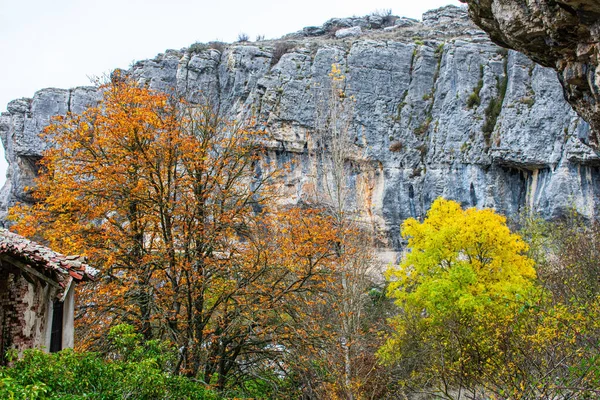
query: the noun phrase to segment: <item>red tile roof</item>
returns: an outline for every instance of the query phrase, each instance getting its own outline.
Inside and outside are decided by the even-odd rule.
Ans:
[[[89,266],[85,257],[77,256],[65,256],[33,241],[4,229],[0,229],[0,254],[4,254],[24,263],[42,273],[52,271],[56,273],[56,278],[59,285],[65,290],[73,279],[77,282],[94,281],[99,271]]]

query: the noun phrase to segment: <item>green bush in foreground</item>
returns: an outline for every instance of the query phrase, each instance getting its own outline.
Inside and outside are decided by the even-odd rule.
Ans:
[[[120,325],[111,331],[111,340],[115,350],[104,357],[99,353],[87,352],[79,353],[69,349],[58,353],[48,354],[38,350],[27,350],[21,359],[15,361],[13,366],[0,369],[0,398],[13,400],[26,399],[96,399],[100,400],[119,399],[219,399],[218,395],[206,388],[204,384],[184,377],[172,375],[168,372],[173,350],[163,343],[156,341],[142,343],[139,335],[134,332],[132,326]]]

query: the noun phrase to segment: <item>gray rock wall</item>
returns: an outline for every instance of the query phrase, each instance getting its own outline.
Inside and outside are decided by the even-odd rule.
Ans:
[[[476,24],[486,31],[495,43],[524,53],[542,65],[556,69],[559,74],[567,99],[573,107],[592,127],[592,132],[589,136],[589,144],[600,153],[600,0],[461,0],[468,4],[470,16]]]
[[[362,36],[336,40],[334,29],[328,28],[325,36],[288,35],[291,49],[278,60],[272,60],[277,42],[263,42],[228,45],[223,51],[208,49],[199,52],[171,51],[134,65],[129,72],[137,81],[148,83],[152,88],[176,92],[197,103],[207,96],[220,104],[221,109],[234,118],[253,117],[276,137],[268,146],[270,161],[293,166],[284,183],[289,201],[301,201],[321,172],[314,156],[314,130],[319,109],[319,99],[328,84],[332,64],[338,64],[346,77],[346,92],[355,98],[352,126],[354,157],[348,161],[352,171],[347,183],[354,193],[349,205],[384,236],[383,247],[400,249],[399,226],[408,217],[422,217],[434,199],[441,195],[469,206],[493,207],[511,217],[528,207],[548,218],[558,217],[572,206],[591,219],[596,217],[600,203],[600,158],[584,144],[590,130],[565,101],[555,71],[535,65],[523,55],[496,47],[466,19],[466,12],[453,7],[427,13],[424,23],[401,24],[364,30]],[[2,213],[17,200],[29,201],[23,187],[31,185],[36,163],[47,144],[36,136],[52,115],[81,110],[98,97],[93,88],[78,88],[70,90],[42,89],[30,99],[13,100],[0,118],[0,133],[9,164],[8,180],[0,197]],[[479,89],[478,103],[468,100]],[[489,103],[502,103],[495,113]]]

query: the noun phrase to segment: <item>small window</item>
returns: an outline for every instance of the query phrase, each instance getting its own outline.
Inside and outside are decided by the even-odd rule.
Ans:
[[[62,350],[62,342],[63,320],[63,303],[57,300],[55,300],[53,304],[53,310],[51,330],[50,352],[57,352]]]

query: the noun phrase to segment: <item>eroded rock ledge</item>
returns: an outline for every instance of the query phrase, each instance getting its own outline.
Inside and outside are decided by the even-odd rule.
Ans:
[[[566,99],[583,118],[590,123],[592,130],[588,143],[596,152],[600,152],[600,70],[598,66],[600,62],[600,0],[461,0],[468,4],[470,16],[477,25],[487,32],[496,44],[522,52],[543,66],[555,68],[564,89]]]

